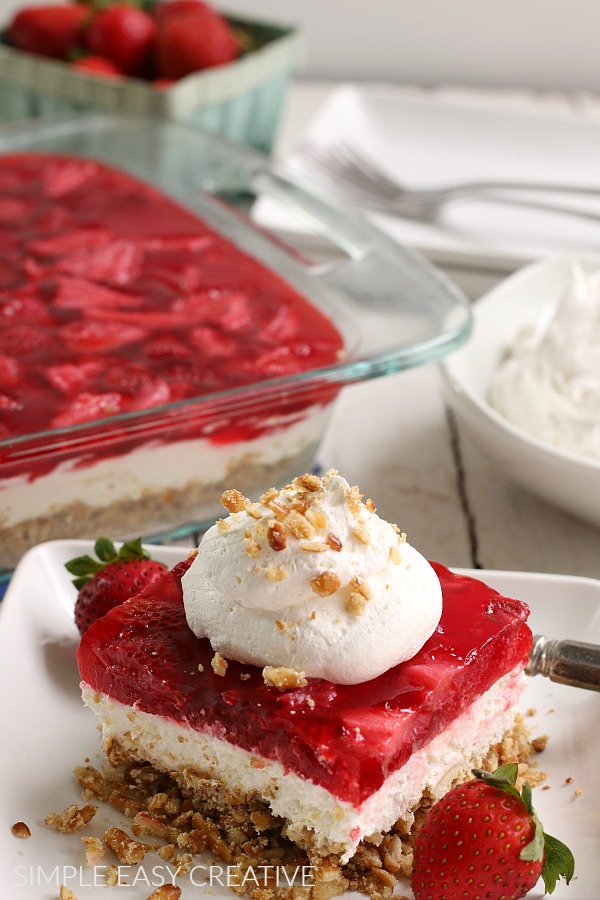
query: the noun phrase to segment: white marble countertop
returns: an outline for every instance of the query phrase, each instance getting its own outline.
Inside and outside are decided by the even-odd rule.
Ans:
[[[430,558],[454,566],[571,574],[600,578],[600,531],[563,513],[512,484],[488,464],[449,417],[441,398],[439,374],[436,365],[429,365],[344,389],[318,457],[324,467],[335,467],[373,499],[382,515],[398,523],[411,542]],[[329,85],[297,82],[291,89],[275,155],[285,155],[328,90]],[[498,273],[448,268],[448,273],[474,301],[501,277]]]

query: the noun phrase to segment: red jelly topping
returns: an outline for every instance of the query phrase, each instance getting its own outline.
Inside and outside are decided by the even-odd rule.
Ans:
[[[135,412],[330,364],[337,359],[343,340],[333,324],[290,285],[208,226],[202,219],[149,185],[98,162],[85,159],[31,153],[1,156],[0,172],[0,440],[85,423],[122,413]],[[215,441],[240,440],[267,428],[268,409],[259,419],[215,429],[213,420],[205,435]]]
[[[527,622],[528,610],[524,603],[504,597],[475,579],[455,575],[434,563],[442,585],[444,602],[441,622],[433,635],[413,659],[364,684],[343,686],[312,678],[306,687],[282,693],[264,683],[260,669],[230,661],[225,676],[216,676],[211,667],[213,652],[208,640],[198,640],[186,625],[180,581],[185,563],[140,595],[100,619],[85,633],[77,656],[83,682],[118,701],[200,731],[208,731],[240,747],[281,763],[286,770],[321,785],[338,797],[357,806],[380,787],[386,778],[450,723],[501,676],[517,666],[524,666],[533,642]],[[250,673],[249,680],[240,680],[241,673]]]

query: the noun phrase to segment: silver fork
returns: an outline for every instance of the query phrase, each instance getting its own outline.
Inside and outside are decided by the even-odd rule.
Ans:
[[[536,195],[554,194],[569,197],[600,197],[600,187],[537,182],[531,183],[512,181],[476,181],[459,183],[439,188],[411,188],[401,184],[383,170],[379,163],[347,144],[324,146],[306,142],[298,148],[297,158],[317,175],[322,176],[342,193],[346,193],[362,206],[371,210],[395,214],[409,219],[428,220],[434,219],[444,205],[457,199],[480,198],[499,203],[524,206],[545,211],[574,215],[600,222],[600,212],[542,199],[536,199]]]

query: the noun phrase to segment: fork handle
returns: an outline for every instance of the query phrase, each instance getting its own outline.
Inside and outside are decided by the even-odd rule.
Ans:
[[[512,192],[535,195],[539,193],[550,194],[582,195],[592,197],[600,197],[600,186],[584,185],[580,184],[574,185],[541,182],[495,181],[482,181],[465,182],[459,185],[442,186],[438,188],[449,195],[476,192],[488,192],[497,193]]]
[[[525,672],[530,675],[542,674],[555,682],[591,690],[600,691],[600,646],[571,640],[554,640],[537,634],[534,640],[529,662]]]

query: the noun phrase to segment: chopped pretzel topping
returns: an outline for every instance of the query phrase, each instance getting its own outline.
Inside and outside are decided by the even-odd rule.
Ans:
[[[326,541],[327,545],[332,549],[338,552],[341,552],[343,546],[341,540],[334,534],[331,531],[327,536]]]
[[[216,652],[213,657],[211,661],[211,666],[215,674],[221,677],[225,676],[228,666],[228,661],[222,656],[220,652]]]
[[[271,487],[264,493],[259,497],[259,502],[263,504],[264,506],[268,506],[272,500],[275,500],[279,495],[279,491],[276,487]]]
[[[365,545],[369,547],[370,541],[370,534],[366,523],[362,520],[358,520],[353,528],[353,533],[358,540]]]
[[[275,551],[280,551],[285,549],[287,541],[286,533],[283,525],[279,522],[272,522],[269,526],[267,533],[267,541],[270,547]]]
[[[338,590],[341,584],[339,577],[334,573],[330,571],[324,571],[310,580],[310,584],[314,592],[323,597],[331,595],[337,590]]]
[[[305,515],[309,522],[317,529],[321,530],[327,528],[327,518],[325,514],[322,510],[316,509],[313,507],[309,507],[306,512]]]
[[[296,510],[291,510],[287,515],[285,519],[285,527],[293,536],[299,539],[304,538],[306,539],[311,538],[315,535],[315,529],[306,518],[303,514]]]
[[[258,558],[261,553],[261,549],[260,545],[256,540],[249,529],[246,529],[244,534],[243,547],[247,554],[253,558]]]
[[[323,486],[321,478],[314,474],[305,474],[294,479],[292,483],[293,488],[299,491],[304,490],[313,493],[321,490]]]
[[[328,550],[328,543],[324,541],[317,539],[310,540],[304,539],[299,540],[299,546],[301,550],[311,552],[322,552]]]
[[[361,501],[363,496],[358,487],[355,485],[349,488],[347,495],[347,504],[348,508],[353,515],[358,515],[362,507]]]
[[[391,546],[389,554],[391,560],[393,564],[398,565],[402,562],[402,556],[397,546]]]
[[[263,670],[263,678],[266,684],[282,692],[305,686],[308,683],[304,672],[299,672],[293,669],[281,666],[280,667],[266,666]]]
[[[47,826],[54,829],[60,833],[72,833],[83,829],[91,820],[98,810],[98,806],[86,805],[80,808],[75,804],[71,804],[61,814],[51,813],[46,817],[44,821]]]
[[[223,492],[220,503],[232,513],[243,511],[246,507],[247,499],[241,492],[235,489],[230,489]]]

